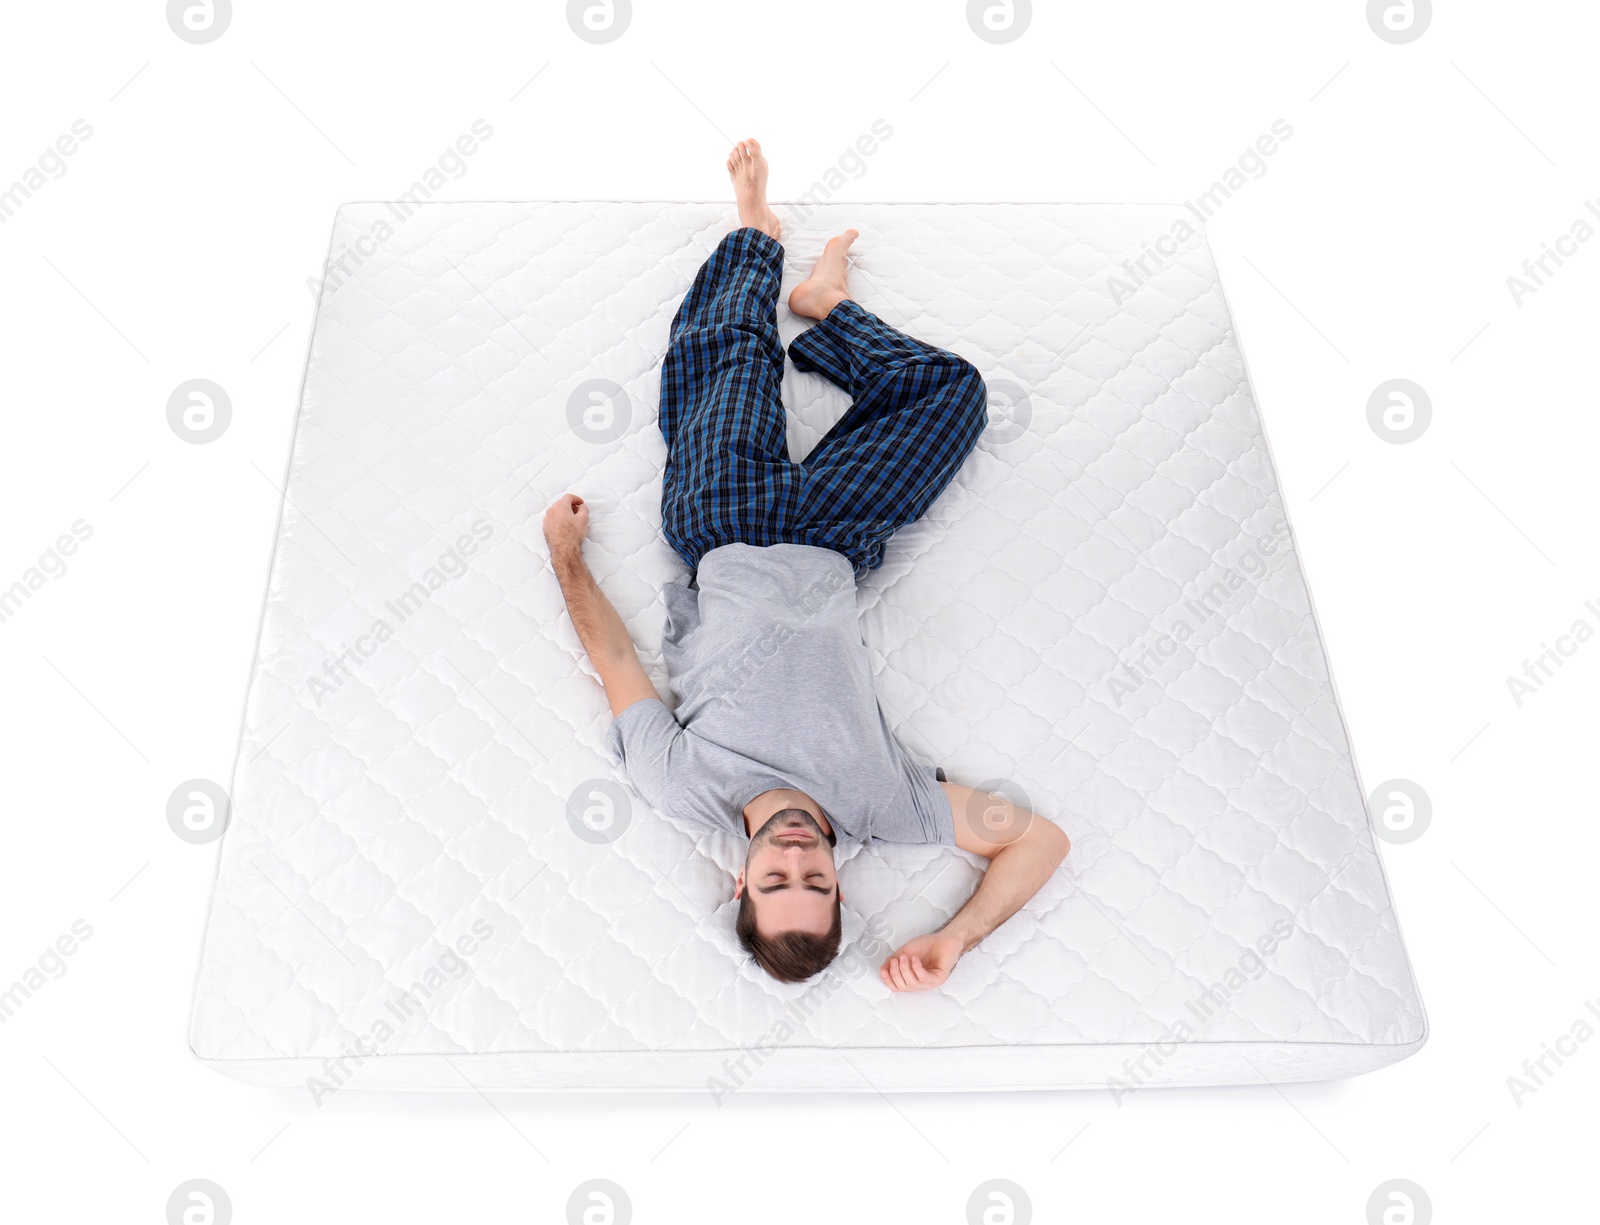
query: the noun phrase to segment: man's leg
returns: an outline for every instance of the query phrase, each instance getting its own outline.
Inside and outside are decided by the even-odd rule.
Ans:
[[[778,223],[765,201],[766,163],[754,141],[737,145],[729,161],[743,226],[727,236],[699,272],[673,323],[662,372],[659,424],[669,452],[662,492],[663,531],[669,543],[691,569],[710,548],[737,541],[759,544],[776,542],[799,497],[800,473],[788,456],[781,390],[784,356],[776,325],[776,303],[783,267]]]
[[[884,545],[895,530],[922,515],[957,472],[987,424],[985,386],[975,367],[960,357],[902,334],[848,298],[845,282],[847,252],[854,230],[831,241],[813,276],[791,295],[791,308],[822,320],[791,343],[789,355],[798,369],[819,373],[853,396],[854,403],[801,463],[805,484],[795,524],[787,539],[832,548],[846,555],[861,569],[873,569],[882,564]]]

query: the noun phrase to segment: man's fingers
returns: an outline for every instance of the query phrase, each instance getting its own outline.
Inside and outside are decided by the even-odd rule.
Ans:
[[[913,992],[925,990],[939,986],[947,975],[937,966],[925,965],[918,954],[908,953],[902,950],[890,956],[880,968],[880,978],[891,991],[902,992]]]
[[[899,989],[903,991],[912,990],[908,972],[907,958],[903,956],[896,958],[894,972],[894,976]]]

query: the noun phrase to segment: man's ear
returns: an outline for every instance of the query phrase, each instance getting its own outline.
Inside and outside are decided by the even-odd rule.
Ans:
[[[736,875],[736,882],[734,894],[734,899],[738,899],[742,897],[744,886],[744,871],[742,867]]]

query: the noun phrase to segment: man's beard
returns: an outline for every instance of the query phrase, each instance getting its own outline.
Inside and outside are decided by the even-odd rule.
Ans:
[[[826,841],[830,847],[836,846],[836,836],[831,832],[825,833],[815,818],[804,809],[790,808],[778,811],[764,823],[751,838],[746,861],[747,867],[751,858],[760,849],[774,842],[778,834],[794,829],[803,828],[819,842]]]

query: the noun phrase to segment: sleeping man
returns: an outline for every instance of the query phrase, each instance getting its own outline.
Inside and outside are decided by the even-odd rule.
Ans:
[[[778,219],[766,202],[767,164],[756,141],[743,141],[728,158],[741,222],[700,269],[673,323],[662,370],[659,424],[668,452],[661,497],[663,534],[690,572],[667,586],[663,653],[677,708],[669,712],[642,667],[627,629],[583,562],[590,509],[578,495],[566,493],[546,511],[544,531],[570,618],[605,688],[613,716],[608,743],[638,793],[657,810],[749,838],[748,853],[734,884],[739,941],[765,971],[786,983],[807,980],[834,960],[841,940],[841,894],[832,851],[839,839],[954,845],[990,860],[975,894],[942,929],[906,942],[883,963],[880,977],[894,991],[920,991],[944,984],[959,958],[1018,910],[1054,872],[1070,848],[1059,827],[1005,800],[948,781],[899,743],[880,710],[857,612],[856,581],[883,562],[885,543],[899,527],[920,517],[954,476],[987,423],[985,383],[969,362],[897,332],[848,297],[847,258],[854,229],[831,239],[812,273],[788,298],[792,313],[819,321],[789,347],[796,368],[824,377],[851,395],[854,404],[800,463],[789,459],[780,391],[785,359],[775,316],[783,258]]]

